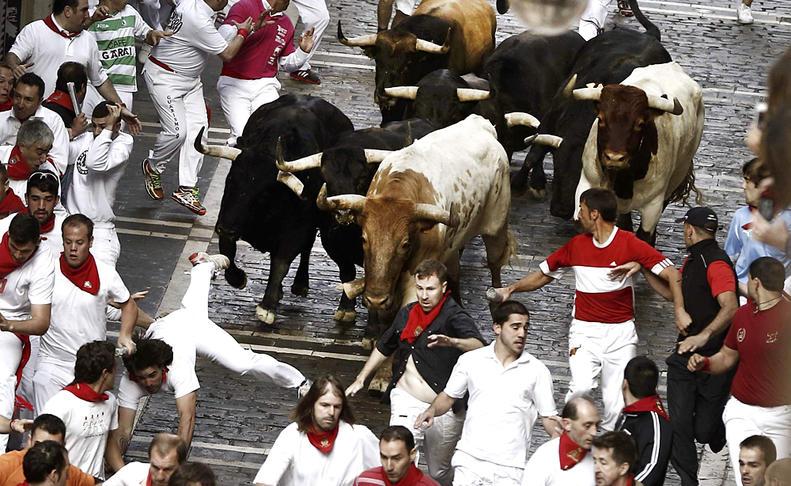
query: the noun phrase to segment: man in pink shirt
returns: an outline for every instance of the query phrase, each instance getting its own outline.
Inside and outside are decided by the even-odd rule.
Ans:
[[[237,138],[241,135],[249,116],[260,106],[275,100],[279,97],[280,84],[276,77],[279,67],[288,72],[297,71],[305,62],[314,45],[313,28],[305,32],[299,39],[299,47],[295,49],[293,39],[295,30],[291,20],[282,12],[289,6],[289,0],[271,0],[268,10],[265,2],[261,0],[240,0],[231,9],[219,31],[222,36],[235,35],[234,21],[238,22],[248,18],[257,19],[262,13],[266,13],[266,25],[252,33],[235,57],[224,63],[217,85],[223,111],[231,128],[231,134],[227,144],[235,147]]]

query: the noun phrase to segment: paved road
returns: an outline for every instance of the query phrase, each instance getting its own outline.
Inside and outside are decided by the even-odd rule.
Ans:
[[[706,203],[717,210],[724,226],[728,224],[733,210],[742,204],[740,165],[750,157],[742,138],[754,104],[765,96],[765,77],[772,60],[791,44],[791,5],[778,2],[755,2],[756,24],[742,27],[735,22],[734,1],[708,0],[693,3],[643,0],[643,9],[661,29],[664,43],[671,55],[704,87],[707,127],[695,162],[698,187],[704,192]],[[357,323],[340,327],[331,319],[336,303],[337,270],[317,241],[311,257],[311,292],[307,298],[295,297],[286,291],[276,325],[260,328],[252,310],[262,294],[270,260],[242,244],[236,259],[249,275],[248,288],[239,291],[216,279],[211,301],[211,317],[234,335],[244,345],[295,365],[311,378],[329,370],[348,383],[357,372],[368,354],[359,346],[367,311],[359,306]],[[139,138],[119,191],[117,210],[122,248],[119,269],[131,289],[151,288],[151,294],[141,307],[152,313],[174,309],[187,282],[185,255],[202,248],[217,249],[212,230],[228,164],[207,157],[199,184],[207,199],[208,215],[198,219],[169,200],[157,203],[147,198],[142,185],[139,162],[145,156],[157,132],[157,119],[143,84],[134,104],[144,123],[145,133]],[[250,482],[280,430],[287,424],[295,399],[294,393],[245,377],[237,377],[203,358],[197,362],[202,386],[198,398],[198,414],[191,458],[211,463],[224,486]],[[375,32],[375,1],[330,1],[331,26],[312,64],[319,69],[323,82],[320,87],[308,87],[281,76],[284,91],[319,95],[339,106],[359,129],[379,124],[380,118],[372,98],[373,66],[360,52],[337,43],[332,25],[342,18],[347,36]],[[554,375],[556,399],[561,405],[569,378],[566,360],[567,329],[572,302],[573,280],[567,277],[535,293],[519,296],[533,311],[527,349],[547,363]],[[512,282],[535,268],[541,260],[575,234],[572,224],[549,216],[548,203],[517,196],[512,203],[511,224],[518,242],[518,256],[504,272],[504,282]],[[640,348],[662,366],[674,339],[672,309],[642,284],[636,289]],[[483,293],[489,282],[481,240],[476,239],[463,254],[463,302],[490,340],[493,336]],[[177,429],[177,418],[170,396],[154,396],[143,409],[128,458],[141,459],[151,436],[158,431]],[[679,264],[683,258],[683,237],[673,220],[685,211],[675,204],[667,209],[659,225],[658,248]],[[214,87],[220,64],[213,62],[204,77],[206,98],[213,112],[209,136],[219,142],[228,135]],[[352,401],[360,420],[377,432],[387,423],[388,409],[365,395]],[[701,474],[705,484],[725,484],[728,473],[724,457],[707,454]],[[523,29],[512,15],[498,16],[498,41]],[[166,190],[176,186],[175,164],[164,178]],[[545,434],[536,427],[533,447],[543,442]],[[635,20],[616,17],[614,23],[636,26]],[[679,484],[672,471],[666,484]],[[288,290],[294,269],[283,284]],[[544,164],[551,178],[551,159]],[[513,170],[524,154],[516,154]]]

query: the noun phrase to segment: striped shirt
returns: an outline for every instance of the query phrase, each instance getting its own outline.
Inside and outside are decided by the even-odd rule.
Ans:
[[[151,29],[136,10],[127,5],[123,9],[111,17],[93,24],[89,28],[96,38],[100,61],[108,76],[117,91],[133,92],[137,91],[136,76],[136,59],[135,38],[143,40]]]

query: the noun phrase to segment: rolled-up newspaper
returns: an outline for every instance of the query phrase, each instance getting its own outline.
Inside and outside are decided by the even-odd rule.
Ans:
[[[486,292],[486,297],[490,302],[494,303],[498,303],[502,301],[502,297],[493,287],[489,287]]]
[[[70,96],[71,102],[72,103],[75,115],[79,115],[81,112],[81,108],[76,96],[76,93],[73,82],[67,82],[67,89]]]

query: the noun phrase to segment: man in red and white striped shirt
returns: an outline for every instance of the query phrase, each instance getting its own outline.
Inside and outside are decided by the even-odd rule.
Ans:
[[[637,262],[668,283],[672,292],[677,328],[686,328],[691,320],[684,309],[680,274],[669,259],[630,232],[618,229],[614,224],[617,214],[617,199],[612,191],[600,188],[592,188],[581,194],[579,218],[584,233],[575,237],[540,264],[539,269],[514,284],[496,291],[506,300],[515,292],[534,291],[562,276],[565,268],[572,268],[576,279],[576,290],[569,337],[569,364],[572,376],[567,397],[596,388],[600,370],[604,412],[601,428],[611,431],[624,404],[621,389],[625,365],[636,353],[637,336],[634,324],[634,298],[632,278],[613,269],[629,262]]]

